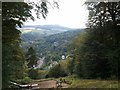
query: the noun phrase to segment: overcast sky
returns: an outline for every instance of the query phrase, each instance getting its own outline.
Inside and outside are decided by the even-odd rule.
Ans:
[[[49,9],[49,12],[47,17],[45,21],[43,18],[39,19],[35,19],[37,20],[33,22],[34,21],[28,21],[24,24],[27,25],[47,25],[45,24],[59,25],[68,27],[73,28],[85,28],[85,24],[87,21],[88,12],[85,6],[86,5],[83,5],[85,0],[59,0],[59,9]]]

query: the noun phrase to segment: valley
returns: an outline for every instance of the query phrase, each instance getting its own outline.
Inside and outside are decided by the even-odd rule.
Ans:
[[[39,58],[37,63],[38,65],[37,67],[41,68],[48,69],[51,64],[54,64],[50,62],[56,62],[54,61],[59,62],[61,59],[62,61],[62,56],[68,57],[67,56],[71,53],[68,53],[70,44],[71,44],[73,39],[80,33],[83,32],[83,29],[72,29],[60,26],[54,25],[48,25],[43,26],[27,26],[23,27],[20,31],[22,32],[21,36],[22,42],[22,46],[24,49],[26,53],[29,47],[33,47],[35,49],[37,57]],[[41,63],[42,61],[42,65]]]
[[[25,0],[22,2],[1,2],[1,15],[0,13],[2,23],[1,25],[2,29],[1,36],[1,49],[2,56],[1,54],[2,59],[1,66],[1,80],[2,85],[0,85],[0,89],[4,90],[8,89],[9,90],[15,89],[30,90],[34,90],[42,88],[50,89],[55,88],[60,88],[60,90],[63,88],[73,88],[76,90],[76,88],[81,89],[85,88],[89,90],[94,89],[114,89],[118,90],[120,84],[118,79],[119,79],[120,46],[120,2],[109,2],[109,0],[101,1],[89,2],[89,0],[29,0]]]

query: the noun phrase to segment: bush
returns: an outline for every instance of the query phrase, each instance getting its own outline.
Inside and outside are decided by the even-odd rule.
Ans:
[[[21,80],[21,84],[27,84],[31,82],[33,80],[29,77],[25,77],[25,78]]]
[[[20,84],[27,84],[33,81],[32,80],[30,77],[25,77],[25,78],[17,80],[18,81],[14,81]]]
[[[60,64],[56,65],[55,67],[51,68],[48,74],[49,77],[55,77],[55,78],[67,76],[67,74],[62,68]]]
[[[41,78],[45,78],[48,73],[46,70],[38,70],[38,78],[43,79]]]
[[[46,78],[44,77],[48,74],[46,70],[40,70],[36,69],[33,69],[29,70],[28,74],[30,78],[35,79],[39,79]]]
[[[33,79],[37,79],[38,75],[38,70],[34,69],[30,69],[28,72],[29,77]]]

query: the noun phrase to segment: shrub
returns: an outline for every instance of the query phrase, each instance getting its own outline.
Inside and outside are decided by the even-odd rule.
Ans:
[[[67,76],[67,73],[62,69],[60,64],[56,65],[55,67],[51,68],[48,74],[49,77],[55,77],[55,78]]]
[[[38,70],[36,69],[30,69],[28,72],[29,77],[33,79],[37,79],[38,75]]]
[[[41,78],[45,78],[48,73],[46,70],[38,70],[38,78],[43,79]]]
[[[28,74],[30,78],[35,79],[39,79],[46,78],[44,77],[48,74],[46,70],[40,70],[36,69],[33,69],[29,70]]]
[[[19,79],[13,82],[17,82],[19,84],[27,84],[33,81],[32,80],[31,78],[26,76],[27,77],[22,78],[24,79]]]
[[[21,80],[21,84],[27,84],[31,82],[33,80],[29,77],[26,77]]]

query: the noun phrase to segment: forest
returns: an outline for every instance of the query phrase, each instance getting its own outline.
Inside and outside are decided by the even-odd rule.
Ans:
[[[56,33],[56,34],[43,37],[37,37],[33,38],[33,34],[29,34],[26,38],[18,28],[22,28],[24,22],[30,19],[34,20],[31,10],[35,7],[36,17],[41,18],[47,18],[47,14],[49,13],[47,5],[49,3],[41,0],[37,5],[33,2],[25,3],[27,2],[3,2],[2,5],[2,89],[9,88],[22,88],[22,85],[37,84],[39,88],[78,88],[118,88],[119,82],[118,83],[119,77],[119,73],[120,51],[120,2],[84,2],[89,12],[88,19],[86,23],[87,28],[81,29],[72,30],[60,33]],[[44,64],[40,68],[36,68],[37,64],[38,58],[44,57],[45,55]],[[56,8],[60,7],[57,2],[53,2],[53,7]],[[55,86],[51,83],[57,83],[59,80],[62,85]],[[42,84],[48,85],[49,82],[50,86],[42,86]],[[61,59],[62,54],[65,56]],[[10,83],[14,81],[16,83]],[[31,88],[30,86],[25,88]]]

